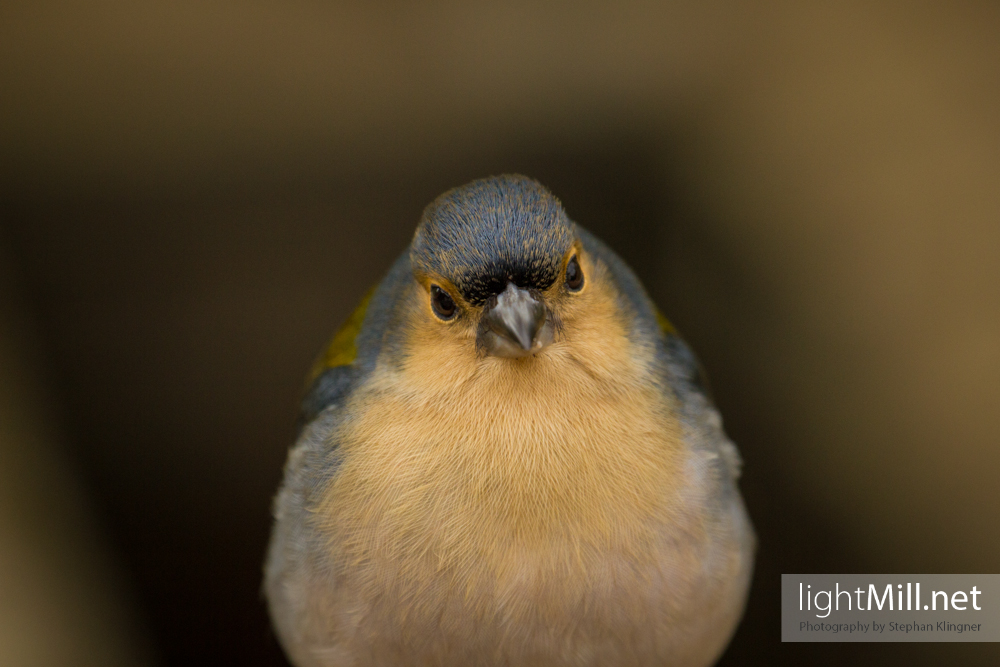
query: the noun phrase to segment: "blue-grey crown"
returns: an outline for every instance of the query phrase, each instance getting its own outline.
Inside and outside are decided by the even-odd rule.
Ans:
[[[414,270],[441,275],[451,281],[469,302],[480,305],[504,290],[509,281],[520,287],[545,290],[556,280],[563,258],[576,238],[575,225],[568,218],[559,200],[537,181],[520,175],[504,175],[478,180],[444,193],[425,209],[411,247],[410,258]]]

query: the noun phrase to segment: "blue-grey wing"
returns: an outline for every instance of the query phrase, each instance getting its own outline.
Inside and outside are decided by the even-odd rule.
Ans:
[[[350,393],[351,389],[356,385],[360,375],[358,368],[352,365],[345,365],[326,369],[312,383],[301,403],[299,421],[297,432],[301,434],[304,427],[315,420],[323,411],[332,406],[341,404]]]
[[[317,582],[317,573],[323,571],[323,564],[317,559],[325,552],[324,535],[312,522],[316,508],[329,481],[339,467],[340,450],[337,440],[338,428],[344,414],[340,403],[336,402],[323,410],[304,426],[287,459],[283,482],[273,505],[274,523],[265,566],[264,591],[278,638],[294,664],[312,664],[304,651],[303,635],[311,590]]]
[[[706,376],[697,358],[686,343],[660,314],[631,268],[606,245],[584,229],[578,226],[578,232],[586,250],[603,262],[609,269],[633,314],[633,338],[648,341],[655,346],[658,370],[664,390],[670,392],[676,400],[688,441],[694,449],[701,453],[720,476],[720,484],[735,489],[734,481],[740,474],[741,462],[737,449],[722,430],[721,418],[712,401]]]
[[[313,658],[300,653],[305,650],[301,635],[305,626],[306,602],[311,598],[317,585],[328,585],[323,576],[329,565],[321,560],[328,551],[324,534],[313,522],[324,492],[340,467],[343,454],[339,441],[342,423],[349,417],[351,397],[370,377],[382,350],[394,342],[386,334],[398,312],[399,300],[406,296],[406,283],[413,280],[407,253],[403,253],[384,279],[348,320],[318,363],[311,383],[301,404],[298,435],[286,462],[283,481],[273,505],[275,523],[266,561],[264,589],[279,638],[295,664],[312,664]]]

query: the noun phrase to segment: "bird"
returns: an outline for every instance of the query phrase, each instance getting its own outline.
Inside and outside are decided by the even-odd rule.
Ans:
[[[646,666],[699,667],[716,663],[744,614],[757,540],[738,486],[742,459],[725,433],[695,355],[650,299],[631,268],[601,241],[569,218],[560,200],[536,180],[518,174],[487,177],[443,193],[424,210],[409,246],[343,325],[313,368],[301,406],[300,433],[290,451],[273,507],[274,525],[264,568],[264,591],[276,636],[295,667],[457,666],[580,667]]]

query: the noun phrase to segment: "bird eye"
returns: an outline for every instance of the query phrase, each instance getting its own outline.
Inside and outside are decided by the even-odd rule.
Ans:
[[[584,280],[584,276],[576,256],[574,255],[570,260],[566,268],[565,281],[567,288],[571,291],[576,292],[583,288]]]
[[[455,302],[448,293],[437,285],[431,285],[431,302],[433,311],[441,320],[449,320],[453,318],[457,310]]]

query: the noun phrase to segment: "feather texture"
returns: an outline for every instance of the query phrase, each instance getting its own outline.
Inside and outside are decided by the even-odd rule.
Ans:
[[[708,665],[721,653],[742,612],[752,564],[753,534],[736,486],[740,461],[700,383],[696,359],[672,329],[666,330],[631,270],[596,238],[569,222],[557,201],[540,196],[536,182],[509,178],[447,193],[445,203],[429,207],[410,251],[401,257],[374,294],[355,335],[356,359],[319,375],[305,403],[306,426],[291,453],[275,508],[276,525],[266,570],[266,590],[278,634],[297,667],[347,665]],[[503,288],[492,283],[496,258],[526,255],[502,267],[564,265],[567,252],[577,252],[587,281],[579,294],[566,294],[557,275],[521,276],[550,303],[559,323],[557,339],[540,354],[515,360],[484,355],[475,346],[478,291]],[[466,286],[463,316],[444,324],[430,313],[425,279],[429,274]],[[537,260],[504,217],[540,225],[547,259]],[[460,226],[459,239],[427,241],[428,220],[439,221],[444,209],[452,236]],[[451,248],[444,260],[427,248]],[[463,244],[481,249],[476,257]]]

